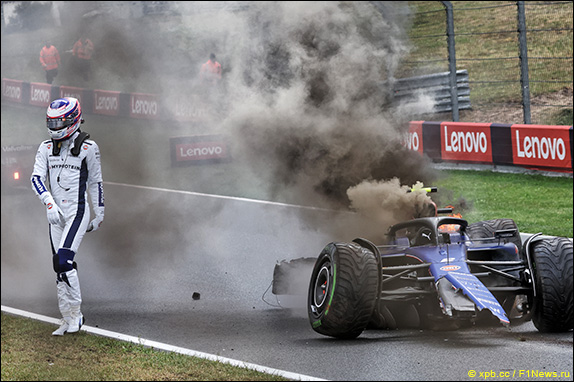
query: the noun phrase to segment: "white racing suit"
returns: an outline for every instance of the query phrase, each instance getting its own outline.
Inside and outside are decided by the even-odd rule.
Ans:
[[[47,140],[41,143],[37,152],[31,180],[33,190],[49,210],[53,203],[61,210],[60,222],[50,224],[49,231],[53,257],[53,264],[57,277],[57,289],[59,309],[65,322],[70,325],[69,332],[77,331],[83,323],[83,316],[80,311],[82,300],[78,275],[74,258],[86,231],[96,230],[104,219],[104,201],[99,146],[92,140],[84,140],[76,157],[73,149],[80,131],[76,131],[70,138],[60,141]],[[90,222],[90,207],[87,198],[89,192],[95,217]],[[54,151],[54,145],[59,145],[59,152]],[[61,335],[69,328],[66,326],[61,333],[52,333]],[[74,319],[76,330],[72,330]]]

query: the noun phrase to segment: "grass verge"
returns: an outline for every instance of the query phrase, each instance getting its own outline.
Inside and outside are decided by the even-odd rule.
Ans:
[[[550,177],[542,175],[503,173],[488,171],[477,171],[449,170],[444,172],[445,177],[435,184],[446,193],[447,197],[441,197],[440,203],[456,204],[467,206],[462,210],[463,217],[471,223],[483,220],[502,218],[511,218],[515,220],[520,232],[531,233],[541,232],[546,235],[573,237],[573,177]]]
[[[129,380],[156,381],[166,380],[175,381],[284,381],[288,379],[279,376],[267,374],[222,363],[184,355],[156,350],[139,345],[89,334],[85,332],[59,337],[51,336],[51,332],[55,329],[54,325],[8,314],[1,313],[1,380],[45,381],[52,380],[85,381],[106,381]]]

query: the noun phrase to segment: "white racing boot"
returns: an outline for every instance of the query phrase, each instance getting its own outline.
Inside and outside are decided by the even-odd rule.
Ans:
[[[84,323],[84,318],[81,312],[80,311],[80,307],[78,306],[76,307],[72,307],[72,312],[71,316],[67,322],[68,324],[67,333],[74,333],[78,332]]]
[[[57,336],[62,336],[68,331],[69,325],[69,321],[71,317],[65,317],[60,320],[61,324],[59,328],[52,332],[52,335]]]
[[[57,336],[62,336],[67,333],[74,333],[78,332],[84,323],[84,318],[81,312],[79,310],[76,312],[72,312],[70,316],[66,316],[60,320],[61,326],[53,332],[52,331],[52,335]]]
[[[51,334],[60,336],[66,333],[75,333],[79,331],[84,322],[83,316],[80,310],[81,302],[82,302],[79,282],[76,269],[60,274],[57,284],[58,298],[59,308],[63,318],[61,326]]]
[[[69,322],[71,318],[71,314],[69,302],[67,296],[67,287],[63,281],[59,280],[56,281],[57,289],[58,303],[60,312],[63,318],[60,321],[60,327],[51,333],[56,336],[63,336],[67,331],[69,327]]]
[[[71,271],[66,272],[66,276],[68,283],[66,283],[67,297],[69,304],[71,315],[70,321],[68,321],[69,326],[66,333],[75,333],[79,331],[81,327],[84,323],[84,319],[82,314],[80,310],[81,303],[82,301],[80,287],[77,271],[76,269],[69,270]]]

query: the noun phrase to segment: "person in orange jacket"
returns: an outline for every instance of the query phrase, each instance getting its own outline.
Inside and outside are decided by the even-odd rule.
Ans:
[[[202,65],[200,72],[200,79],[202,83],[210,83],[216,85],[221,79],[222,68],[220,63],[216,61],[216,57],[214,53],[211,53],[208,61]]]
[[[47,41],[44,46],[41,50],[39,59],[46,74],[46,83],[51,84],[58,73],[58,69],[61,64],[60,56],[58,51],[56,47],[51,44],[51,42]]]
[[[84,80],[88,81],[90,77],[91,69],[91,60],[94,49],[94,45],[91,40],[85,37],[81,37],[73,46],[72,53],[76,60],[78,67],[82,74]]]

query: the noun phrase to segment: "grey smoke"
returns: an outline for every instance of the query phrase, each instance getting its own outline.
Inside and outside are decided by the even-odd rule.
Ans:
[[[408,105],[391,104],[391,84],[409,48],[399,13],[408,19],[406,2],[386,2],[383,14],[372,2],[249,2],[245,9],[228,11],[224,9],[198,13],[193,10],[194,2],[175,2],[181,13],[178,21],[164,23],[158,18],[158,29],[142,28],[136,20],[111,20],[114,14],[70,18],[61,8],[60,19],[77,21],[66,26],[67,49],[86,30],[99,49],[94,75],[106,90],[155,93],[169,96],[186,95],[200,88],[195,80],[200,66],[213,51],[223,66],[224,77],[220,94],[207,99],[220,101],[208,114],[213,117],[200,126],[194,126],[193,133],[220,133],[229,137],[233,152],[233,160],[243,165],[246,176],[253,177],[257,187],[264,187],[269,199],[304,205],[349,210],[364,216],[360,226],[347,224],[340,214],[321,230],[333,233],[333,238],[352,239],[355,233],[371,239],[398,218],[397,208],[412,200],[402,189],[420,182],[430,184],[437,176],[424,156],[406,149],[402,143],[412,117],[432,110],[432,102],[422,96]],[[209,239],[218,227],[198,221],[180,231],[163,232],[161,226],[179,218],[188,220],[194,205],[165,213],[163,200],[138,201],[142,212],[127,216],[121,214],[122,206],[112,199],[99,239],[100,265],[112,276],[130,269],[153,268],[164,259],[170,264],[188,251],[209,249],[216,260],[218,241]],[[112,172],[124,172],[126,183],[136,179],[143,184],[153,184],[154,175],[146,164],[154,160],[153,150],[145,154],[143,147],[165,147],[165,142],[154,141],[145,134],[132,137],[121,131],[121,118],[106,126],[96,126],[88,119],[85,128],[105,149],[106,139],[116,141],[108,148],[104,162],[115,164],[103,169],[105,181]],[[138,240],[153,231],[157,233],[157,258],[141,258]],[[145,133],[168,128],[171,136],[184,131],[184,126],[160,121]],[[37,122],[42,120],[43,111],[39,111],[32,122],[38,143],[45,138],[45,132]],[[34,254],[48,262],[42,266],[42,275],[50,272],[47,242],[36,244],[46,252]],[[315,213],[303,213],[300,221],[310,228],[315,228]],[[36,204],[30,214],[45,222],[42,207]],[[82,244],[82,250],[88,253],[97,251],[91,239]],[[74,6],[88,6],[94,2],[73,2]],[[213,215],[222,214],[221,206],[216,204]],[[17,251],[3,245],[3,253]],[[317,255],[313,247],[308,256]],[[356,214],[348,215],[353,222]]]
[[[407,105],[392,104],[392,86],[397,70],[410,49],[405,29],[410,23],[407,2],[247,2],[239,9],[216,4],[212,9],[199,12],[194,2],[177,2],[181,22],[171,25],[158,23],[158,32],[139,26],[137,22],[111,23],[105,19],[93,19],[91,28],[97,46],[105,47],[99,77],[122,83],[125,91],[144,91],[161,94],[172,100],[198,93],[197,103],[208,118],[192,128],[195,133],[220,133],[229,138],[234,162],[243,164],[246,179],[255,176],[257,187],[264,187],[268,198],[298,204],[348,210],[351,201],[346,191],[364,181],[389,181],[397,177],[400,184],[410,186],[419,181],[428,184],[437,177],[427,158],[405,148],[403,142],[410,120],[432,109],[433,103],[422,94]],[[212,51],[223,66],[223,80],[219,91],[202,88],[197,81],[198,69]],[[147,168],[134,168],[131,172],[145,179]],[[169,128],[178,129],[178,123]]]
[[[90,2],[78,2],[85,12],[73,35],[88,31],[100,49],[97,56],[98,78],[116,86],[120,82],[125,92],[146,92],[162,94],[175,109],[174,99],[199,94],[196,104],[208,118],[193,130],[197,133],[220,133],[230,138],[234,161],[244,164],[246,176],[254,174],[266,184],[268,197],[296,204],[341,208],[349,208],[347,190],[365,180],[386,181],[397,177],[403,185],[412,185],[419,181],[428,183],[437,177],[426,158],[405,148],[402,143],[408,128],[408,121],[433,109],[432,101],[423,95],[405,105],[392,104],[392,86],[397,70],[411,48],[405,34],[410,18],[407,2],[273,2],[215,3],[172,2],[173,9],[181,15],[169,24],[157,18],[157,29],[148,27],[133,20],[110,21],[113,14],[137,14],[142,11],[126,6],[126,2],[114,2],[106,16],[88,12]],[[224,79],[218,91],[203,88],[197,81],[198,69],[212,51],[223,66]],[[146,169],[132,169],[144,179]]]
[[[347,190],[365,181],[388,181],[398,178],[400,185],[413,185],[419,181],[428,183],[437,177],[426,158],[405,148],[402,142],[412,115],[407,112],[416,104],[418,114],[430,110],[433,104],[423,96],[409,106],[390,106],[391,90],[381,84],[391,84],[397,67],[408,51],[408,44],[397,21],[380,12],[369,2],[346,3],[330,2],[311,3],[285,2],[262,2],[238,17],[249,20],[240,24],[247,29],[242,33],[235,33],[231,51],[226,50],[231,70],[227,77],[228,113],[222,123],[222,130],[233,134],[236,151],[239,157],[267,178],[271,197],[281,197],[292,203],[320,205],[346,209],[351,203]],[[387,10],[395,9],[387,4]]]

